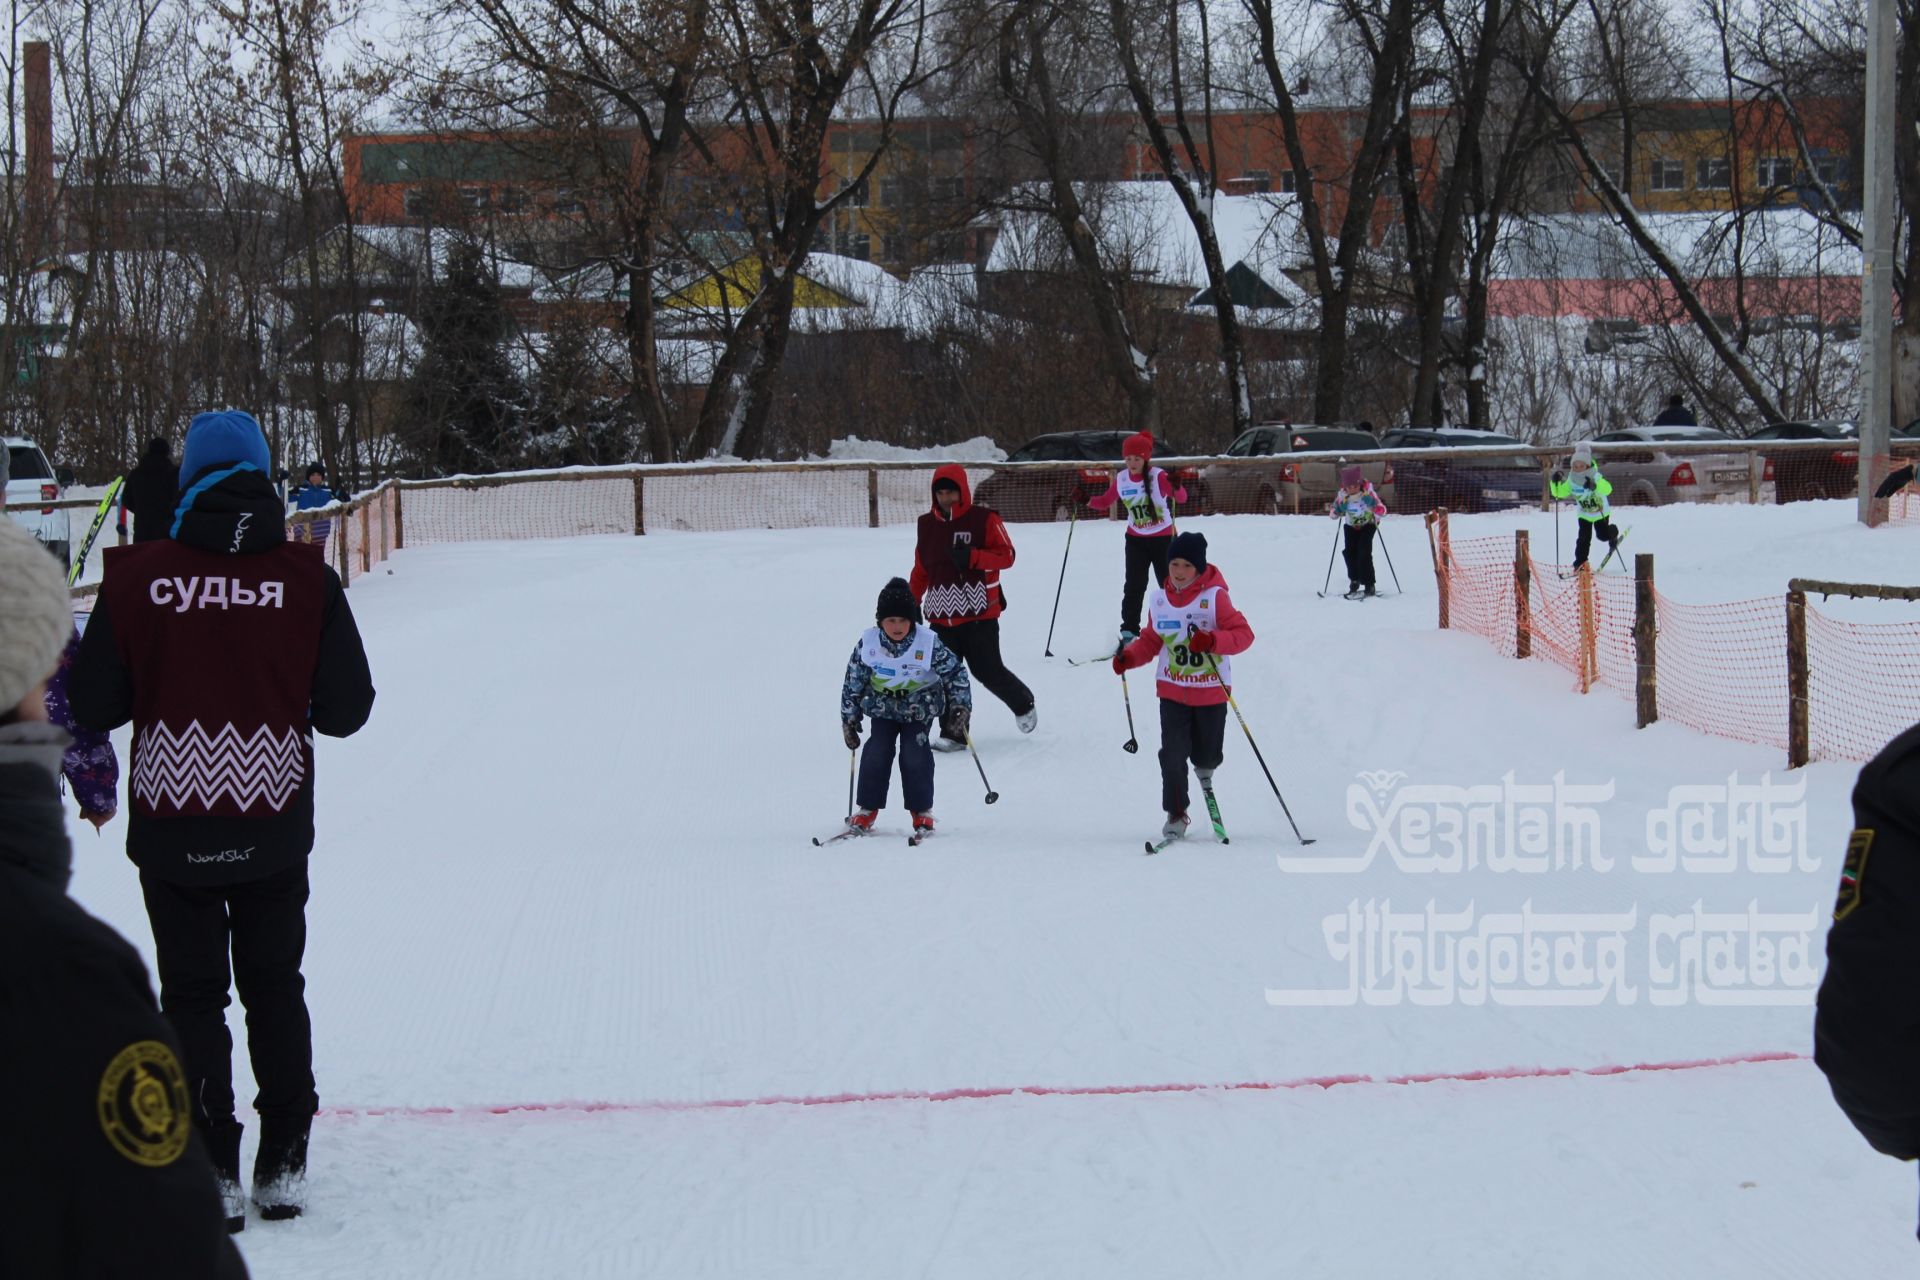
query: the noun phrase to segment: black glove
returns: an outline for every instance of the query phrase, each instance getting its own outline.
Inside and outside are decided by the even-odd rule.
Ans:
[[[843,738],[849,750],[857,750],[861,741],[861,729],[859,720],[843,720]]]
[[[972,548],[969,544],[955,543],[950,550],[952,560],[956,568],[960,573],[964,574],[970,571],[972,566],[971,562]]]
[[[968,738],[970,727],[970,707],[951,707],[943,719],[943,731],[951,740],[964,742]]]
[[[1565,472],[1556,468],[1551,474],[1551,482],[1556,485],[1563,483],[1566,478]]]

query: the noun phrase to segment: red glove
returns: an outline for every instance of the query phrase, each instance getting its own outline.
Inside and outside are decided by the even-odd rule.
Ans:
[[[1196,631],[1188,638],[1187,647],[1192,653],[1201,654],[1208,654],[1216,651],[1216,641],[1214,633],[1207,631]]]
[[[1112,660],[1112,669],[1116,675],[1123,675],[1129,669],[1126,660],[1124,650],[1116,653]]]

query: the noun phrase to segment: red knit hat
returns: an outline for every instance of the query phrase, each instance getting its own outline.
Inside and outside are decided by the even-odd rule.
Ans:
[[[1123,446],[1123,456],[1140,456],[1151,460],[1154,452],[1153,440],[1150,434],[1143,431],[1128,437]]]

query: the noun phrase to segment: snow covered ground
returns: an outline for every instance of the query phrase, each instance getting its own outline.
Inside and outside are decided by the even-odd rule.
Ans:
[[[1130,681],[1141,752],[1130,756],[1119,683],[1103,665],[1067,666],[1110,645],[1120,589],[1119,526],[1077,528],[1050,662],[1041,657],[1066,528],[1016,525],[1004,650],[1038,695],[1040,729],[1027,738],[989,697],[974,729],[995,806],[966,755],[938,760],[939,837],[914,851],[898,837],[813,849],[847,803],[835,701],[846,657],[884,579],[909,567],[907,528],[657,535],[408,549],[350,591],[381,690],[371,725],[355,739],[319,741],[319,821],[308,967],[324,1113],[315,1126],[312,1211],[295,1224],[252,1223],[240,1240],[257,1277],[1521,1276],[1896,1274],[1913,1256],[1915,1176],[1856,1138],[1804,1053],[1856,769],[1827,763],[1788,775],[1778,753],[1663,725],[1636,732],[1629,702],[1435,627],[1434,585],[1419,521],[1394,517],[1384,535],[1406,595],[1362,603],[1317,599],[1333,530],[1323,518],[1196,520],[1259,638],[1236,668],[1238,701],[1312,848],[1299,847],[1236,724],[1217,780],[1231,845],[1197,839],[1147,859],[1141,841],[1158,826],[1156,709],[1148,679]],[[1920,530],[1855,528],[1846,503],[1634,512],[1632,549],[1656,551],[1663,592],[1698,601],[1773,595],[1790,575],[1912,582]],[[148,932],[117,820],[101,837],[75,822],[77,897],[148,951]],[[1458,519],[1456,538],[1529,526],[1537,555],[1553,545],[1547,515]],[[1485,821],[1475,844],[1447,844],[1449,824]]]

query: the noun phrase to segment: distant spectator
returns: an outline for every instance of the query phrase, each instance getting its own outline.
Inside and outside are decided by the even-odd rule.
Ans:
[[[1694,426],[1698,425],[1695,415],[1686,405],[1682,396],[1677,393],[1670,396],[1665,409],[1653,419],[1652,425],[1661,426]]]
[[[311,510],[327,506],[340,500],[337,494],[327,486],[325,466],[317,460],[309,464],[305,474],[305,483],[289,496],[297,511]],[[306,540],[325,546],[331,531],[332,519],[313,520]],[[296,530],[296,540],[300,536]]]
[[[160,436],[149,440],[145,454],[127,477],[121,492],[118,532],[124,537],[127,532],[127,515],[132,514],[132,537],[135,542],[151,541],[168,537],[178,491],[178,467],[172,458],[168,441]]]

